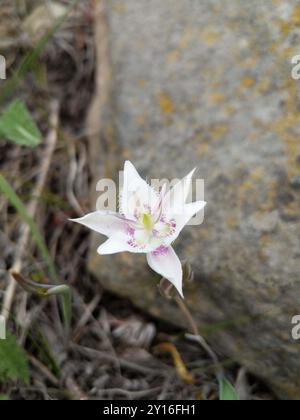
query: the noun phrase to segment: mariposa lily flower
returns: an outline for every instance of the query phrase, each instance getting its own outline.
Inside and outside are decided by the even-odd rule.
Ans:
[[[146,253],[149,266],[156,272],[172,283],[183,298],[182,284],[183,272],[181,263],[173,248],[172,244],[192,217],[204,208],[206,204],[203,200],[187,204],[187,199],[191,186],[192,178],[195,170],[191,171],[184,179],[180,181],[169,191],[164,186],[160,192],[156,191],[144,180],[140,176],[132,163],[126,160],[124,170],[124,183],[120,198],[120,208],[119,213],[107,211],[96,211],[81,218],[72,220],[108,237],[107,241],[100,246],[97,251],[101,255],[105,255],[123,252]]]

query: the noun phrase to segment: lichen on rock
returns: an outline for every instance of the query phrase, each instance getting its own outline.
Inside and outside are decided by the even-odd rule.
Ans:
[[[204,224],[200,228],[187,229],[176,247],[182,258],[190,262],[195,272],[194,282],[185,285],[186,300],[200,328],[220,351],[241,362],[251,371],[267,379],[269,383],[289,397],[299,399],[299,380],[300,357],[294,357],[298,345],[290,339],[291,317],[300,311],[299,255],[300,193],[294,181],[300,175],[299,108],[300,83],[291,78],[291,57],[299,52],[299,17],[297,1],[286,1],[202,0],[175,1],[171,0],[116,0],[106,4],[110,91],[101,118],[92,118],[96,125],[90,131],[101,135],[91,137],[93,154],[103,155],[110,164],[109,175],[116,174],[125,159],[130,158],[146,177],[181,178],[192,166],[197,166],[199,176],[205,179],[205,198],[208,203]],[[156,316],[184,326],[184,321],[176,306],[163,300],[158,293],[154,276],[141,259],[127,255],[106,258],[97,256],[91,251],[90,268],[106,288],[131,299],[138,306]],[[95,161],[93,169],[95,182],[106,173]],[[100,65],[98,78],[104,77]],[[108,143],[106,134],[108,126],[110,135]],[[97,47],[102,48],[100,38]]]

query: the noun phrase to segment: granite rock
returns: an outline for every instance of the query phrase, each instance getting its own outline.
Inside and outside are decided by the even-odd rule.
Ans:
[[[264,378],[278,391],[291,398],[300,399],[300,370],[299,344],[291,339],[291,317],[300,312],[300,191],[294,181],[300,176],[300,95],[300,81],[293,80],[291,58],[300,52],[300,9],[298,1],[270,0],[223,0],[114,0],[105,3],[105,16],[101,12],[97,42],[99,66],[96,98],[90,112],[89,123],[92,132],[101,134],[91,135],[92,163],[95,183],[102,176],[115,176],[126,158],[131,159],[143,175],[152,178],[179,178],[196,166],[198,177],[205,179],[205,198],[208,203],[203,226],[187,227],[175,247],[181,258],[190,262],[196,275],[194,281],[185,285],[186,301],[199,325],[200,330],[218,350],[243,364],[252,372]],[[156,286],[158,279],[146,265],[144,256],[124,254],[110,257],[101,257],[96,254],[96,247],[103,239],[95,235],[91,251],[90,268],[106,288],[130,299],[138,306],[155,316],[185,327],[185,321],[176,305],[160,297]]]

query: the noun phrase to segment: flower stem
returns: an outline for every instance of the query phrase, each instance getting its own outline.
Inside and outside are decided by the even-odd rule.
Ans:
[[[223,377],[224,373],[223,367],[222,367],[216,354],[211,348],[204,338],[200,335],[199,330],[197,324],[190,311],[183,300],[183,299],[178,296],[177,295],[174,299],[180,309],[188,322],[191,334],[186,334],[186,338],[198,343],[202,347],[212,360],[216,368],[216,375],[218,378]]]

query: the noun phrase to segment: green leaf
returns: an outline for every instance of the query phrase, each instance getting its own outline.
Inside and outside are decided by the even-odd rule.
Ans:
[[[13,142],[19,145],[30,147],[34,147],[38,146],[41,142],[42,136],[39,130],[25,104],[20,100],[15,100],[10,104],[0,117],[0,135]]]
[[[44,260],[47,264],[52,278],[57,281],[57,276],[54,264],[48,250],[47,246],[41,233],[34,221],[28,213],[26,207],[18,196],[3,176],[0,173],[0,190],[11,204],[16,210],[23,221],[25,223],[28,225],[33,238],[35,240],[36,244],[39,249]]]
[[[9,399],[10,398],[6,395],[2,394],[0,394],[0,401],[8,401]]]
[[[237,401],[240,399],[239,398],[235,389],[231,383],[224,377],[220,379],[219,379],[220,399],[222,401]]]
[[[23,221],[23,222],[27,224],[30,230],[32,236],[35,241],[38,248],[44,260],[48,267],[52,280],[57,284],[59,279],[56,270],[55,266],[44,239],[39,229],[32,218],[29,214],[24,204],[4,177],[0,173],[0,190],[4,195],[10,203],[16,210]],[[63,315],[65,324],[67,329],[69,329],[70,322],[71,318],[71,301],[70,292],[63,297]]]
[[[21,347],[18,344],[16,338],[12,334],[8,333],[6,340],[0,340],[0,380],[1,382],[9,380],[20,380],[28,385],[29,382],[29,370],[27,358],[25,353]]]

